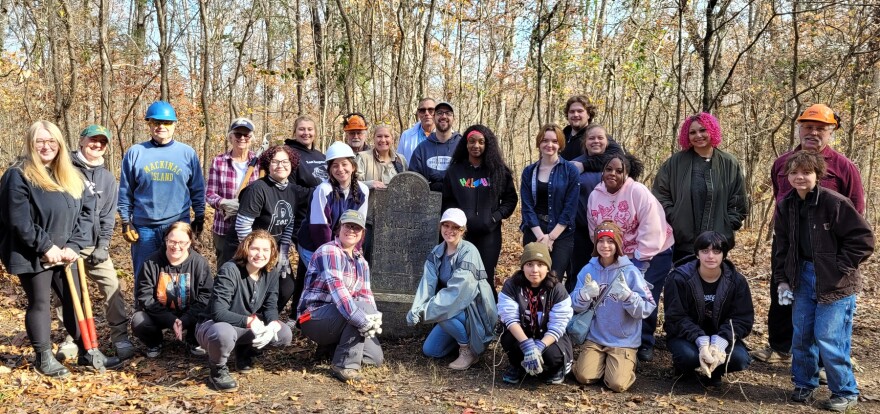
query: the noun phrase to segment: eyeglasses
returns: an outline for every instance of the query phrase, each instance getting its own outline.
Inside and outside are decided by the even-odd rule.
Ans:
[[[830,128],[826,126],[823,126],[819,127],[815,126],[801,125],[799,128],[807,132],[816,132],[820,133],[825,132],[830,130]]]
[[[57,140],[53,139],[46,140],[38,139],[39,140],[35,140],[35,146],[39,148],[42,147],[47,146],[51,148],[56,148],[60,145],[59,144]]]
[[[237,138],[246,138],[248,139],[252,137],[252,135],[251,133],[233,132],[233,135]]]
[[[288,160],[272,160],[271,162],[270,160],[270,165],[274,166],[289,167],[291,166],[291,162]]]
[[[441,110],[443,111],[436,111],[435,114],[437,117],[446,116],[452,116],[454,112],[446,110]]]
[[[174,121],[160,120],[151,120],[147,122],[149,126],[154,128],[160,126],[170,126],[174,125]]]
[[[342,225],[342,228],[346,231],[354,233],[359,233],[364,230],[364,228],[360,226],[355,224],[346,223]]]
[[[187,247],[190,243],[190,241],[178,241],[166,240],[166,245],[170,247],[182,247],[180,248]]]
[[[429,113],[433,114],[435,112],[435,108],[433,107],[427,108],[429,107],[425,107],[423,108],[418,108],[418,110],[417,110],[419,114],[424,114]]]

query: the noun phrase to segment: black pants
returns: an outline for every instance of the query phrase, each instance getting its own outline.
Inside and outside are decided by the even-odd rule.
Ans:
[[[487,275],[488,282],[493,289],[493,295],[497,303],[497,292],[495,286],[495,269],[497,265],[501,251],[502,243],[502,232],[499,225],[496,229],[488,233],[476,235],[466,234],[465,239],[474,244],[479,253],[485,268]]]
[[[131,319],[131,328],[133,335],[137,337],[140,341],[148,347],[155,347],[163,344],[163,329],[173,329],[173,325],[174,321],[164,321],[160,319],[152,317],[144,311],[139,311],[134,313]],[[184,339],[190,344],[196,344],[196,323],[194,322],[188,325],[183,325],[183,330],[185,330]]]
[[[546,378],[551,376],[564,368],[566,363],[565,359],[565,345],[568,344],[570,355],[570,343],[558,341],[545,348],[542,354],[543,364],[543,372],[538,376],[541,378]],[[500,338],[500,342],[507,355],[508,360],[511,365],[521,366],[524,355],[520,348],[517,339],[506,329]]]
[[[295,318],[300,296],[301,296],[304,285],[305,270],[302,271],[302,276],[300,276],[300,267],[304,266],[298,260],[296,275],[292,274],[287,275],[287,277],[279,279],[279,291],[277,308],[279,313],[281,313],[288,302],[291,302],[291,312],[290,310],[291,319]]]
[[[564,285],[570,294],[576,285],[576,278],[581,269],[591,260],[594,245],[590,237],[586,223],[582,228],[579,223],[574,234],[574,242],[568,272],[569,278]]]
[[[59,298],[62,305],[63,315],[63,323],[68,333],[81,346],[81,338],[73,303],[65,276],[64,267],[56,266],[41,272],[17,275],[28,300],[25,316],[25,329],[34,349],[37,353],[52,349],[50,325],[51,321],[51,290]],[[72,265],[71,270],[78,297],[80,295],[80,287],[76,265]]]
[[[771,348],[777,352],[790,353],[791,351],[793,332],[792,311],[793,305],[783,306],[778,304],[778,284],[772,280],[771,275],[770,286],[770,306],[768,312],[767,328],[768,330],[768,341]],[[771,251],[776,251],[776,238],[773,236]]]
[[[565,281],[565,285],[568,290],[572,290],[576,284],[576,278],[577,274],[569,274],[568,279],[565,279],[564,276],[568,270],[570,265],[570,261],[574,245],[574,232],[565,233],[553,242],[553,249],[551,252],[552,265],[551,270],[555,272],[558,281]],[[523,231],[523,246],[529,243],[537,240],[530,228]],[[568,287],[570,283],[571,288]]]

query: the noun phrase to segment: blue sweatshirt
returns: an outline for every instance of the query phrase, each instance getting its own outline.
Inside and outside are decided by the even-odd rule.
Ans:
[[[596,309],[594,317],[587,339],[603,346],[629,348],[638,348],[641,343],[641,328],[642,320],[650,315],[656,307],[655,301],[641,273],[626,256],[621,256],[618,261],[607,267],[600,265],[598,257],[593,257],[590,261],[579,273],[577,277],[577,285],[571,294],[572,306],[576,314],[586,310],[592,302],[585,302],[580,299],[579,291],[583,286],[588,272],[600,287],[600,292],[604,292],[621,272],[624,275],[627,285],[633,292],[629,299],[623,302],[619,302],[607,295]]]
[[[461,135],[457,132],[454,132],[451,138],[443,143],[439,142],[435,131],[429,135],[427,139],[416,147],[410,159],[409,171],[417,172],[426,178],[432,191],[442,191],[442,183],[456,147],[461,139]]]
[[[151,140],[130,147],[123,158],[121,170],[118,204],[118,211],[123,222],[129,222],[138,226],[159,226],[181,221],[189,222],[189,211],[191,207],[196,217],[205,215],[205,184],[199,160],[193,148],[187,145],[173,140],[168,144],[160,146]]]

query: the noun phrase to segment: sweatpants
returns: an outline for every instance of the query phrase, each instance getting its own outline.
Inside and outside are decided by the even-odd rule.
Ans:
[[[211,319],[197,325],[196,332],[196,338],[200,346],[207,351],[210,365],[226,365],[229,357],[235,349],[245,347],[251,349],[255,336],[250,329],[233,326],[225,322],[215,322]],[[292,333],[289,327],[282,323],[281,329],[278,333],[278,340],[271,341],[267,346],[275,347],[288,346],[292,340]]]

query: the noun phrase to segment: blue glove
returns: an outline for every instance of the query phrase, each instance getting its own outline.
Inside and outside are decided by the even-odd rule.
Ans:
[[[650,266],[650,262],[649,260],[645,261],[642,261],[638,259],[632,257],[631,261],[636,268],[638,268],[642,275],[645,275]]]
[[[282,244],[280,249],[278,261],[277,265],[279,269],[280,274],[280,278],[286,278],[291,272],[289,260],[289,244]]]
[[[535,345],[538,349],[539,353],[543,354],[544,351],[546,347],[546,345],[542,340],[536,339],[534,341]]]
[[[537,375],[544,371],[542,366],[543,362],[541,354],[534,340],[527,339],[519,343],[520,348],[523,352],[524,358],[521,364],[528,374],[533,375]]]

